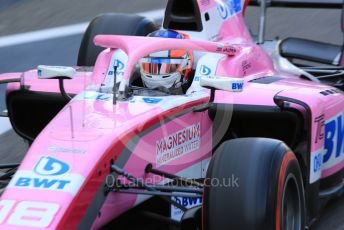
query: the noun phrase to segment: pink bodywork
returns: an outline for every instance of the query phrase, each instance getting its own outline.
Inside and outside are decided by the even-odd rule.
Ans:
[[[242,14],[235,14],[223,24],[219,34],[223,39],[215,42],[196,40],[181,40],[139,37],[100,35],[95,38],[95,44],[104,47],[109,48],[99,55],[93,73],[78,73],[73,80],[66,81],[66,88],[69,93],[78,94],[51,122],[40,134],[30,148],[12,182],[1,197],[0,206],[0,229],[32,228],[37,227],[49,229],[73,229],[78,227],[101,188],[106,177],[110,172],[110,163],[117,163],[131,174],[144,180],[153,179],[143,171],[148,163],[152,163],[154,167],[179,175],[186,171],[191,171],[193,177],[201,177],[204,172],[194,169],[195,165],[202,164],[210,158],[212,153],[212,122],[209,118],[207,112],[194,113],[191,108],[206,103],[209,99],[209,92],[205,88],[191,96],[171,96],[159,102],[148,104],[139,97],[113,105],[111,94],[101,94],[87,87],[98,88],[104,79],[113,54],[118,49],[123,50],[129,57],[119,90],[126,88],[128,84],[134,68],[139,59],[153,52],[171,49],[186,49],[224,54],[224,58],[219,62],[216,75],[244,78],[244,91],[240,93],[217,91],[214,103],[222,103],[252,105],[276,106],[274,99],[276,95],[301,101],[309,107],[312,117],[311,156],[324,149],[324,141],[315,141],[319,126],[312,120],[323,114],[325,122],[340,114],[344,115],[344,94],[335,94],[324,97],[319,93],[332,88],[328,86],[313,83],[285,73],[279,73],[274,69],[272,61],[264,51],[253,42],[244,23]],[[18,186],[18,180],[26,174],[34,173],[42,157],[51,157],[65,163],[68,169],[65,175],[72,182],[64,186],[60,183],[45,189],[39,188],[25,188]],[[199,146],[192,151],[159,163],[157,159],[157,145],[161,143],[161,139],[170,135],[176,135],[187,127],[199,127]],[[137,195],[128,194],[110,193],[101,209],[100,213],[93,224],[93,228],[99,228],[142,201]],[[34,91],[59,92],[58,84],[52,80],[37,80],[36,71],[30,71],[23,74],[10,74],[0,75],[0,80],[19,77]],[[315,180],[331,175],[344,167],[344,160],[338,160],[332,165],[324,168],[319,175],[315,175]],[[267,76],[283,76],[284,79],[270,84],[257,84],[249,81]],[[217,7],[216,1],[209,1],[209,5],[200,5],[201,13]],[[236,47],[237,53],[228,55],[227,51],[217,49],[229,45]],[[11,83],[8,88],[8,93],[19,89],[20,83]],[[244,60],[250,62],[250,68],[244,72],[241,67]],[[305,117],[309,115],[302,107],[294,105]],[[25,215],[30,208],[36,210],[36,215]],[[153,183],[163,183],[162,178],[155,178]],[[55,176],[40,176],[39,179],[52,178]],[[57,147],[63,147],[66,151],[59,151]],[[43,221],[43,214],[48,217]]]

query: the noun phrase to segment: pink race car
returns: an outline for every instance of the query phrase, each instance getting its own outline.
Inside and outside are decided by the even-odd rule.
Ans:
[[[148,228],[213,229],[304,229],[313,223],[325,202],[343,193],[344,153],[344,93],[336,86],[320,83],[319,79],[299,68],[280,56],[273,42],[260,45],[253,41],[243,19],[248,0],[169,0],[167,6],[162,30],[148,19],[136,16],[113,14],[102,15],[93,20],[85,33],[79,54],[78,67],[40,66],[35,70],[0,75],[0,83],[8,83],[6,98],[9,118],[15,131],[30,143],[30,148],[21,164],[1,165],[1,169],[9,169],[0,176],[5,185],[0,200],[0,229],[96,229],[110,227],[122,229]]]

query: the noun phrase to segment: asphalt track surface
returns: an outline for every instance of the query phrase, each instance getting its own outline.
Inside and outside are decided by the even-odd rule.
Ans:
[[[160,9],[165,6],[166,0],[159,1],[155,0],[99,0],[95,1],[89,0],[33,0],[29,1],[21,0],[0,0],[0,37],[38,30],[90,21],[96,15],[107,12],[135,13]],[[325,41],[335,44],[342,44],[343,36],[340,30],[340,10],[290,9],[276,9],[268,9],[267,38],[271,39],[277,37],[283,38],[289,36],[293,36]],[[75,65],[82,34],[73,35],[27,43],[0,47],[0,73],[11,72],[18,72],[33,68],[40,64],[55,65]],[[0,159],[1,163],[18,162],[22,160],[28,145],[11,130],[3,132],[9,124],[0,117]],[[315,230],[334,230],[344,229],[344,197],[332,201],[326,206],[319,219],[311,228]],[[257,33],[259,9],[255,8],[249,8],[246,19],[252,32]],[[5,110],[4,99],[4,86],[0,86],[0,111]]]

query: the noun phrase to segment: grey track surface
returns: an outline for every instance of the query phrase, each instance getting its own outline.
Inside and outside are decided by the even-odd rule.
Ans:
[[[0,36],[19,33],[28,31],[77,23],[82,22],[89,21],[97,15],[102,13],[111,12],[133,13],[138,12],[148,11],[156,9],[164,8],[166,4],[167,0],[43,0],[5,0],[5,2],[9,2],[13,1],[17,3],[6,4],[8,6],[0,8]]]
[[[267,23],[266,38],[271,39],[278,37],[282,38],[291,37],[297,37],[337,44],[343,44],[343,35],[340,28],[341,10],[333,9],[309,9],[275,8],[270,8],[267,12]],[[246,16],[247,21],[253,34],[257,34],[259,18],[259,8],[255,7],[249,7]]]
[[[147,11],[165,7],[166,0],[159,1],[155,0],[73,0],[0,0],[0,36],[71,24],[88,21],[100,13],[109,12],[120,12],[129,13]],[[290,9],[280,9],[276,8],[268,10],[267,38],[294,36],[330,42],[336,44],[342,44],[343,36],[340,31],[340,10]],[[77,54],[82,35],[75,35],[66,37],[20,45],[0,48],[0,73],[16,71],[23,71],[35,67],[39,64],[58,65],[75,65]],[[0,136],[0,162],[5,163],[21,161],[28,146],[12,130]],[[344,197],[331,202],[326,207],[319,219],[312,228],[313,230],[344,229]],[[253,33],[257,32],[259,9],[250,7],[247,14],[247,21]],[[4,108],[3,96],[4,86],[0,86],[0,110]]]

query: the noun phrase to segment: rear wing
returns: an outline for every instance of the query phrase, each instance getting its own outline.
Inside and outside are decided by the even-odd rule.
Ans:
[[[328,8],[341,9],[343,6],[343,0],[250,0],[248,5],[259,6],[262,1],[266,1],[266,6],[271,7],[284,7],[305,8]]]

